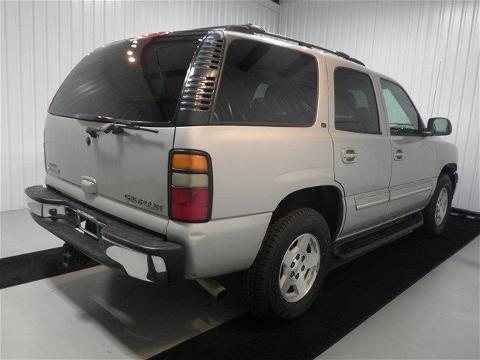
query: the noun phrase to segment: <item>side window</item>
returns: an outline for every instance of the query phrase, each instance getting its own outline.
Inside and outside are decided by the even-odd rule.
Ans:
[[[382,91],[385,103],[387,118],[391,133],[400,132],[410,132],[417,133],[420,126],[419,116],[414,106],[405,91],[398,85],[390,81],[385,80],[381,80]]]
[[[232,124],[290,126],[309,126],[313,124],[316,118],[317,84],[318,73],[316,60],[313,56],[294,50],[252,40],[237,39],[232,41],[227,51],[223,72],[213,115],[213,121],[217,123]]]
[[[337,68],[334,74],[335,108],[335,129],[340,130],[354,132],[376,134],[380,134],[378,112],[376,99],[372,82],[369,76],[364,73],[344,68]]]

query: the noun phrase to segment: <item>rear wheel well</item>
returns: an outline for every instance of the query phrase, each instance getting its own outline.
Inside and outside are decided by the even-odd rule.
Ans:
[[[271,223],[288,213],[296,209],[305,207],[314,209],[323,215],[329,227],[332,241],[338,233],[342,222],[343,210],[342,196],[340,190],[334,186],[319,186],[296,191],[290,194],[281,201],[273,213]]]
[[[452,185],[452,189],[453,193],[455,191],[456,183],[456,178],[457,164],[453,163],[449,163],[443,167],[440,173],[439,177],[443,175],[444,174],[448,175],[451,181]]]

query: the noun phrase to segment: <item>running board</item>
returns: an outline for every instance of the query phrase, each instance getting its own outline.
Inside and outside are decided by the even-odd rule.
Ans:
[[[395,223],[364,235],[349,238],[342,240],[335,244],[333,251],[334,255],[343,260],[350,260],[373,250],[383,245],[398,239],[412,232],[417,228],[423,225],[423,215],[421,211],[413,214],[409,215]]]

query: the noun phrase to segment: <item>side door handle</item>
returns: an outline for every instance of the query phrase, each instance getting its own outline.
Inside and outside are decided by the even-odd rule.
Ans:
[[[400,161],[403,160],[404,154],[402,149],[396,148],[398,149],[394,149],[393,159],[396,161]]]
[[[95,194],[97,193],[97,186],[96,179],[92,177],[88,176],[81,176],[81,184],[82,188],[86,193]]]
[[[355,163],[357,155],[355,149],[351,148],[344,148],[342,151],[342,159],[343,163],[349,164],[350,163]]]

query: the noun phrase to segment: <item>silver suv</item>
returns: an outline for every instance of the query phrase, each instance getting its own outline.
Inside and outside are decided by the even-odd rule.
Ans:
[[[86,56],[69,74],[49,106],[45,128],[46,185],[25,189],[33,220],[66,242],[66,263],[78,251],[110,267],[118,268],[134,278],[155,282],[183,279],[205,279],[240,271],[246,300],[253,312],[267,318],[295,318],[313,303],[329,266],[336,262],[345,262],[421,227],[428,236],[441,234],[446,224],[457,179],[457,149],[437,136],[451,134],[451,124],[446,118],[431,118],[426,127],[409,96],[395,80],[367,69],[361,62],[344,54],[270,33],[250,24],[144,35],[103,46]]]

